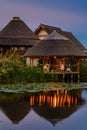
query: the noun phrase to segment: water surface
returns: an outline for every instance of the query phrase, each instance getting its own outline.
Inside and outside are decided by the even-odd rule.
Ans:
[[[34,93],[16,94],[12,94],[0,93],[0,130],[30,130],[55,130],[87,130],[87,90],[85,89],[80,89],[76,90],[69,90],[71,91],[64,90],[56,91],[40,92]]]

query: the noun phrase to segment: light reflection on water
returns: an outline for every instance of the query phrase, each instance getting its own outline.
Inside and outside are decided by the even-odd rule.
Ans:
[[[63,129],[72,130],[76,130],[77,129],[82,130],[87,130],[86,123],[87,125],[87,90],[83,90],[79,89],[77,90],[73,90],[69,91],[65,90],[59,91],[53,91],[34,93],[16,94],[10,94],[0,93],[0,130],[20,130],[18,129],[25,130],[40,130],[38,129],[45,130],[43,129],[47,130],[49,129],[52,130],[65,130]]]

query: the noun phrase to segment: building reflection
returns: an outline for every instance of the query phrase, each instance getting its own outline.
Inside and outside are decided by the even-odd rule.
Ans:
[[[79,90],[76,92],[73,91],[73,95],[70,91],[65,90],[61,91],[60,89],[59,91],[47,92],[41,94],[35,95],[30,96],[29,105],[32,106],[36,104],[38,104],[40,106],[44,104],[46,104],[53,108],[56,107],[63,107],[67,106],[70,107],[71,105],[75,105],[74,106],[78,104],[81,99],[81,91]]]
[[[0,93],[0,107],[2,111],[12,122],[13,123],[18,123],[26,117],[31,111],[31,109],[40,116],[42,117],[53,124],[54,125],[60,121],[61,120],[68,117],[73,113],[81,107],[78,106],[81,106],[84,102],[84,101],[81,96],[81,90],[73,90],[69,91],[65,90],[60,90],[58,91],[53,91],[43,92],[35,93],[17,94],[10,94]]]
[[[31,109],[28,104],[27,102],[26,104],[26,100],[24,103],[24,100],[22,104],[21,99],[21,95],[19,94],[10,94],[0,93],[0,108],[5,115],[7,116],[9,120],[11,120],[13,124],[17,124],[22,120],[23,120],[25,116],[29,113]]]

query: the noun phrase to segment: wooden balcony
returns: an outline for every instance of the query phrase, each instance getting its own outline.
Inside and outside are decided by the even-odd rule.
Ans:
[[[66,78],[67,81],[66,77],[70,77],[69,81],[70,80],[69,82],[73,83],[75,81],[73,80],[76,75],[77,79],[76,77],[76,82],[78,82],[79,84],[80,80],[80,76],[79,65],[77,64],[75,65],[74,65],[69,68],[68,69],[65,65],[64,68],[64,70],[60,70],[62,69],[58,66],[60,65],[56,65],[52,66],[52,69],[48,68],[47,67],[47,71],[45,67],[45,69],[43,69],[44,73],[49,75],[49,74],[54,76],[55,79],[55,76],[62,75],[62,77],[61,77],[63,82],[64,82]]]

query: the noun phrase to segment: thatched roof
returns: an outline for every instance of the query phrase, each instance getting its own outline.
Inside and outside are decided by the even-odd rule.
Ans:
[[[6,46],[13,45],[30,45],[30,46],[35,44],[37,42],[38,38],[28,26],[18,17],[13,17],[13,19],[1,30],[0,35],[0,45],[4,46],[8,45]]]
[[[0,46],[29,46],[31,47],[40,41],[35,39],[21,38],[0,38]]]
[[[33,46],[30,50],[25,53],[26,58],[27,56],[32,57],[48,56],[82,56],[82,57],[87,55],[82,51],[81,50],[79,47],[74,44],[71,40],[65,39],[65,36],[63,39],[63,37],[60,39],[57,38],[52,40],[52,37],[54,37],[54,35],[55,31],[53,34],[52,32],[53,36],[51,34],[51,40],[49,36],[48,35],[46,40],[43,40]]]
[[[45,31],[49,34],[53,32],[53,30],[55,30],[59,33],[61,33],[59,34],[63,33],[61,29],[61,28],[56,27],[43,24],[40,24],[37,28],[34,33],[37,35],[40,31],[42,29],[47,30]]]
[[[85,50],[86,50],[86,49],[74,35],[70,32],[64,31],[60,28],[56,27],[43,24],[40,24],[35,31],[36,36],[41,30],[41,29],[46,30],[47,33],[50,34],[55,30],[60,34],[65,37],[66,37],[72,41],[73,41],[74,44],[79,47],[82,51]]]
[[[44,38],[44,40],[50,40],[48,39],[53,40],[61,40],[59,39],[64,40],[70,40],[64,36],[60,34],[55,30],[53,32]]]

